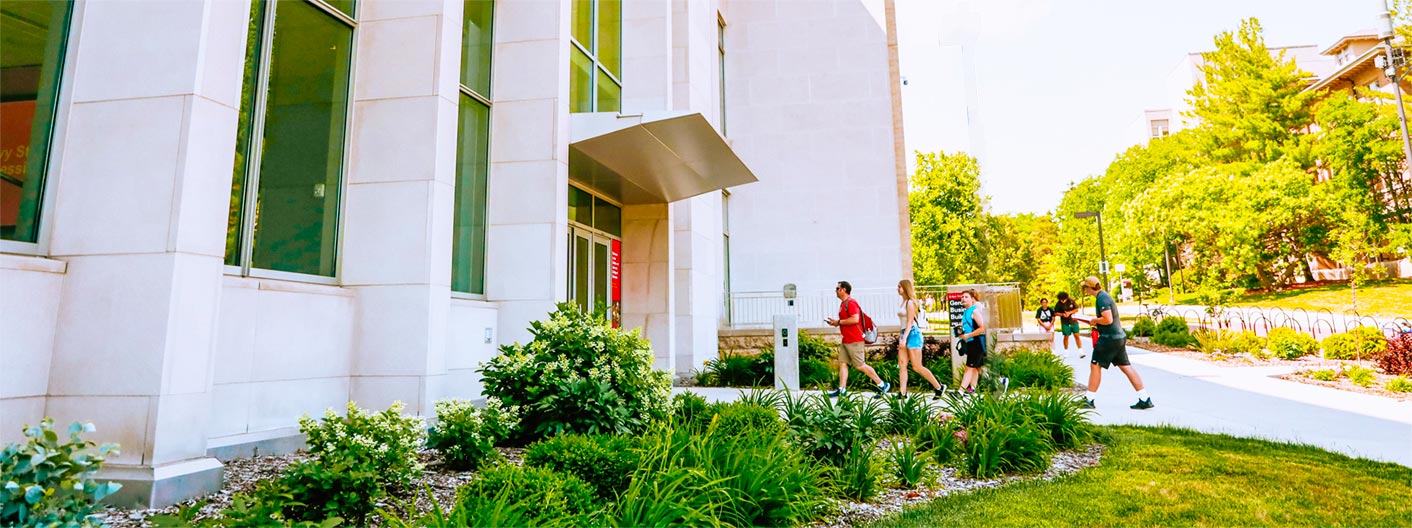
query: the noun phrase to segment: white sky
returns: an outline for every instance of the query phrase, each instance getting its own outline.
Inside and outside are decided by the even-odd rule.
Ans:
[[[910,167],[913,151],[964,150],[980,158],[984,192],[990,195],[994,213],[1045,212],[1056,206],[1068,184],[1102,172],[1115,156],[1135,143],[1128,131],[1144,109],[1168,107],[1161,101],[1168,75],[1186,53],[1213,49],[1212,38],[1221,31],[1237,29],[1240,20],[1253,15],[1260,19],[1270,46],[1313,44],[1325,48],[1347,33],[1379,27],[1380,0],[896,0],[900,51],[906,148]]]

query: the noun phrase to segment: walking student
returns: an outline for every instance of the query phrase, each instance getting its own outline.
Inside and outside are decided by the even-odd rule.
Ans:
[[[839,348],[838,359],[840,364],[838,389],[827,393],[831,397],[845,395],[850,365],[866,374],[874,383],[878,391],[877,397],[881,398],[891,388],[890,384],[882,381],[874,369],[865,363],[865,346],[863,334],[862,311],[857,301],[851,297],[851,285],[846,281],[840,281],[836,288],[836,295],[841,301],[838,318],[826,318],[827,325],[838,327],[842,336],[842,342]]]
[[[1089,321],[1098,330],[1098,338],[1095,344],[1090,365],[1090,373],[1086,398],[1086,408],[1094,408],[1096,404],[1096,392],[1100,385],[1103,369],[1107,369],[1110,365],[1117,365],[1126,376],[1136,392],[1139,399],[1136,404],[1129,406],[1133,409],[1149,409],[1154,407],[1139,375],[1131,365],[1126,350],[1125,333],[1120,323],[1116,304],[1110,294],[1104,291],[1101,283],[1097,277],[1089,276],[1083,282],[1083,293],[1095,296],[1095,312],[1098,316]]]
[[[979,381],[981,370],[985,366],[986,352],[985,337],[987,329],[984,324],[983,314],[979,313],[981,306],[978,302],[978,293],[972,289],[963,291],[962,298],[963,304],[966,308],[962,316],[962,324],[957,337],[961,344],[961,352],[966,356],[965,369],[961,385],[963,391],[967,394],[973,394]],[[1008,385],[1008,379],[1001,378],[1002,390]]]
[[[1040,306],[1035,313],[1035,317],[1040,327],[1046,332],[1052,334],[1053,332],[1053,325],[1054,309],[1049,306],[1049,302],[1047,298],[1042,298],[1040,302]]]
[[[1078,307],[1075,301],[1065,292],[1059,292],[1057,296],[1057,303],[1055,307],[1055,314],[1059,315],[1064,349],[1068,351],[1070,335],[1074,338],[1075,343],[1079,350],[1082,350],[1082,340],[1080,336],[1078,321],[1072,316],[1078,312]]]
[[[898,311],[900,328],[898,356],[899,366],[899,392],[905,396],[908,390],[908,373],[909,363],[912,370],[923,376],[926,381],[930,383],[934,390],[934,398],[940,398],[945,391],[934,375],[923,363],[924,336],[921,330],[922,320],[922,312],[917,299],[913,283],[910,279],[904,279],[899,282],[897,289],[902,301]]]

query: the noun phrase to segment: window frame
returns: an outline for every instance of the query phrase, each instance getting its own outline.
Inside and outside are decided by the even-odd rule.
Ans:
[[[259,178],[259,165],[263,158],[263,149],[252,146],[263,145],[264,139],[274,32],[278,9],[269,9],[285,0],[251,0],[266,2],[265,20],[261,21],[261,39],[251,126],[250,151],[246,156],[246,179],[243,190],[242,207],[248,207],[241,215],[239,256],[236,265],[223,265],[225,275],[340,286],[342,277],[344,252],[342,247],[346,228],[345,210],[348,187],[348,170],[351,160],[353,135],[351,131],[355,129],[354,97],[358,75],[357,61],[358,57],[359,26],[356,16],[367,0],[354,1],[354,16],[350,16],[322,0],[296,0],[309,4],[349,26],[351,30],[349,56],[349,76],[344,110],[345,114],[337,203],[334,213],[336,220],[333,244],[335,249],[332,276],[325,276],[258,268],[253,266],[255,216],[252,204],[258,204]]]
[[[589,77],[589,84],[587,90],[589,94],[590,109],[587,113],[599,112],[598,87],[598,73],[606,74],[619,88],[619,108],[616,112],[621,113],[623,81],[621,77],[608,70],[601,61],[597,53],[584,47],[587,46],[597,50],[599,38],[599,7],[602,0],[589,0],[589,5],[591,12],[590,35],[592,42],[585,44],[579,42],[573,35],[571,29],[568,40],[570,45],[588,57],[593,66],[592,73]],[[619,26],[619,61],[622,62],[622,18],[620,1]],[[569,63],[572,72],[572,56]],[[572,105],[572,92],[569,99]]]
[[[490,243],[488,233],[489,229],[488,220],[492,199],[489,191],[490,185],[490,154],[493,150],[495,135],[493,129],[495,107],[489,94],[485,95],[480,94],[463,83],[464,77],[458,66],[457,87],[458,85],[457,116],[458,125],[460,120],[460,97],[468,96],[487,107],[486,167],[485,218],[487,235],[479,256],[482,264],[484,284],[488,284],[488,259]],[[497,4],[499,0],[491,0],[491,55],[488,81],[487,85],[492,93],[495,79],[495,68],[494,33],[498,23],[499,10]],[[488,300],[486,293],[474,293],[457,291],[453,286],[450,290],[451,298],[480,301]],[[450,267],[452,272],[451,281],[454,285],[455,262],[454,242],[453,244]],[[454,237],[455,223],[455,198],[453,193],[452,216],[452,231]],[[464,53],[464,34],[458,46],[458,50]],[[461,139],[458,129],[455,145],[459,151]],[[460,20],[463,29],[465,24],[465,12]],[[458,181],[460,174],[455,174],[452,181]],[[457,63],[464,64],[464,57]],[[463,10],[466,2],[462,1]]]
[[[722,137],[727,137],[726,78],[726,52],[724,42],[725,33],[727,24],[722,13],[717,12],[718,48],[718,63],[719,117],[719,131]]]
[[[81,27],[88,2],[71,2],[65,33],[65,48],[62,54],[63,63],[59,73],[58,89],[55,99],[55,107],[48,145],[42,183],[43,187],[39,194],[40,206],[35,242],[0,239],[0,254],[13,254],[40,257],[46,257],[50,254],[53,228],[54,206],[57,202],[58,182],[61,178],[67,135],[67,130],[73,104],[73,85],[71,81],[75,76],[82,32],[73,30]]]

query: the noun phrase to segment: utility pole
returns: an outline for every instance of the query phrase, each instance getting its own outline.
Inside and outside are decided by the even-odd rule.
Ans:
[[[1392,82],[1395,99],[1399,117],[1405,160],[1408,164],[1408,167],[1412,167],[1412,139],[1409,135],[1407,116],[1402,97],[1402,91],[1400,82],[1405,72],[1399,72],[1403,61],[1393,60],[1400,55],[1393,44],[1396,33],[1391,9],[1390,0],[1384,0],[1384,9],[1381,16],[1386,25],[1381,35],[1385,49],[1384,72]]]
[[[1100,274],[1102,275],[1103,287],[1110,290],[1111,286],[1108,282],[1108,263],[1106,257],[1106,250],[1104,246],[1104,239],[1102,225],[1101,211],[1083,211],[1074,213],[1074,217],[1080,219],[1095,217],[1097,222],[1100,247]]]
[[[1169,291],[1169,305],[1174,305],[1174,288],[1175,288],[1171,271],[1171,261],[1168,248],[1170,242],[1164,230],[1164,263],[1166,267],[1167,279],[1167,283]]]

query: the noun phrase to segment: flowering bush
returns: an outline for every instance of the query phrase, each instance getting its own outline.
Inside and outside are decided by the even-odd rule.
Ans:
[[[122,487],[116,483],[97,484],[92,477],[100,468],[106,456],[118,454],[117,444],[104,444],[94,453],[88,451],[96,444],[81,439],[81,433],[95,431],[92,424],[72,423],[67,430],[69,441],[60,443],[58,434],[53,430],[53,420],[46,418],[38,426],[26,427],[22,432],[28,440],[23,444],[7,444],[0,453],[0,526],[99,526],[89,518],[98,501]]]
[[[300,429],[307,437],[308,451],[327,463],[344,458],[354,469],[369,468],[382,477],[384,483],[406,488],[419,476],[423,468],[417,460],[417,454],[426,437],[423,418],[401,415],[404,405],[397,401],[387,410],[373,414],[358,407],[355,402],[349,401],[346,416],[339,416],[330,407],[322,420],[315,420],[305,416],[300,419]]]
[[[428,434],[428,446],[439,451],[450,468],[461,470],[473,470],[501,457],[494,449],[495,444],[508,438],[518,425],[519,408],[504,405],[499,399],[489,398],[484,409],[475,408],[468,400],[442,400],[435,403],[437,423]]]
[[[652,421],[666,418],[671,411],[670,378],[667,373],[654,369],[650,344],[636,332],[611,328],[606,321],[580,310],[576,305],[560,304],[547,321],[532,321],[530,331],[534,338],[529,344],[502,345],[500,355],[487,362],[479,371],[484,375],[485,393],[521,410],[518,439],[527,440],[567,432],[586,434],[639,432]]]

